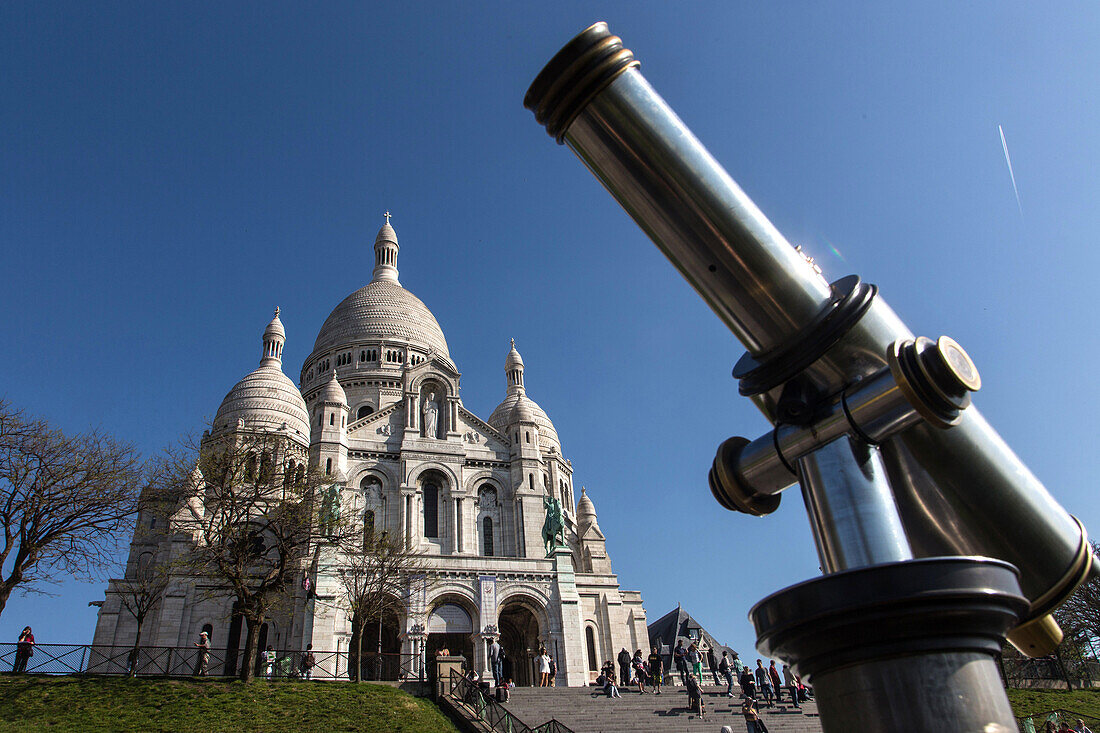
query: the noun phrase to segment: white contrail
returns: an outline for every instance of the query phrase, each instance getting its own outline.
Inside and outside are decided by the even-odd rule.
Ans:
[[[999,123],[998,128],[1003,150],[1018,206],[1019,211],[1022,217],[1022,207],[1010,157],[1005,137],[1002,126]]]

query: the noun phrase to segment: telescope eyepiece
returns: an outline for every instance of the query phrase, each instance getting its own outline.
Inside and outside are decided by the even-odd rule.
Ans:
[[[566,130],[577,116],[596,95],[627,69],[640,66],[631,51],[624,48],[620,38],[611,34],[606,22],[597,22],[580,33],[560,50],[543,69],[531,84],[524,98],[524,106],[534,112],[536,119],[559,144],[563,143]]]

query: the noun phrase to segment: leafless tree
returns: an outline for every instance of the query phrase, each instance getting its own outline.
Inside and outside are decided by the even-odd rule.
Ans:
[[[235,601],[235,609],[248,628],[239,677],[246,682],[254,678],[260,628],[272,611],[290,602],[298,578],[304,570],[319,538],[315,533],[315,497],[326,478],[308,469],[304,451],[292,444],[284,434],[239,430],[217,437],[204,437],[198,451],[171,451],[161,463],[157,472],[162,489],[175,497],[185,516],[179,527],[190,530],[195,541],[186,558],[188,572],[210,579]],[[193,471],[196,463],[200,471],[198,482]]]
[[[350,645],[350,674],[355,681],[360,681],[363,676],[363,656],[365,629],[374,622],[378,624],[379,634],[376,640],[376,665],[382,664],[382,624],[388,615],[399,616],[409,610],[411,593],[418,582],[422,584],[427,582],[427,565],[423,554],[406,549],[402,538],[383,532],[376,532],[369,526],[357,532],[352,524],[343,534],[344,540],[340,549],[340,576],[344,600],[352,617],[352,637]]]
[[[1060,608],[1059,619],[1072,627],[1079,633],[1084,633],[1093,641],[1100,640],[1100,578],[1090,576]],[[1093,543],[1092,550],[1094,555],[1100,555],[1100,544]]]
[[[114,582],[114,587],[119,596],[121,605],[132,614],[136,622],[136,634],[128,662],[128,675],[134,677],[137,673],[143,626],[146,617],[159,606],[163,598],[171,577],[171,566],[169,562],[158,563],[149,558],[140,560],[137,567],[124,578]]]
[[[139,495],[143,480],[143,463],[135,448],[96,430],[70,437],[39,419],[31,419],[0,399],[0,526],[3,532],[3,543],[0,547],[0,568],[8,568],[6,577],[0,572],[0,614],[14,589],[41,591],[41,586],[62,577],[98,578],[110,566],[119,544],[139,507]]]

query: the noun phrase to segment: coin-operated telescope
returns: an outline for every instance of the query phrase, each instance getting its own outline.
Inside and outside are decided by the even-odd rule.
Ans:
[[[741,394],[753,400],[775,427],[757,440],[730,438],[719,449],[708,479],[714,497],[729,509],[760,516],[776,510],[783,490],[799,483],[824,574],[764,598],[751,611],[761,653],[786,660],[815,686],[825,731],[1016,730],[994,659],[1006,636],[1027,655],[1049,654],[1062,636],[1049,614],[1090,574],[1094,561],[1083,526],[1059,505],[969,402],[981,383],[977,370],[964,350],[950,338],[915,338],[874,288],[853,275],[831,283],[781,235],[641,75],[637,59],[599,22],[570,41],[539,73],[523,101],[554,139],[570,146],[748,350],[734,368]]]

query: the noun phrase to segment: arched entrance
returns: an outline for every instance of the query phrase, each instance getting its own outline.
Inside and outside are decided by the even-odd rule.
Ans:
[[[348,669],[349,678],[354,679],[357,665],[362,679],[369,680],[397,680],[400,672],[400,658],[399,619],[392,611],[386,611],[380,624],[378,620],[368,621],[362,628],[362,660],[359,660],[359,624],[357,618],[352,621],[352,636],[349,642]],[[381,655],[377,654],[381,646]]]
[[[506,602],[501,608],[499,616],[500,643],[505,653],[505,658],[502,671],[505,678],[511,678],[517,686],[533,686],[537,680],[534,671],[535,658],[538,656],[541,645],[539,622],[537,616],[527,604],[519,600]]]
[[[428,636],[426,650],[428,660],[433,659],[439,649],[447,648],[453,656],[462,655],[472,665],[474,657],[473,639],[474,625],[470,614],[463,606],[451,601],[446,601],[436,606],[429,616],[427,628]]]

